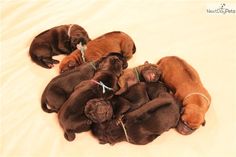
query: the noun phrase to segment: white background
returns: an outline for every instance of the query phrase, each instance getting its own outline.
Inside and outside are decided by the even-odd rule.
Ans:
[[[189,1],[145,0],[82,0],[52,1],[40,0],[36,1],[8,0],[0,0],[1,12],[0,26],[1,30],[0,71],[0,94],[1,98],[0,119],[0,156],[7,157],[45,157],[49,156],[56,157],[105,157],[129,157],[133,156],[138,157],[213,157],[231,157],[236,156],[236,73],[236,15],[211,15],[206,12],[208,4],[216,1]],[[58,74],[58,66],[50,70],[42,68],[31,61],[28,52],[30,44],[34,37],[41,32],[56,25],[77,23],[86,29],[92,39],[110,31],[116,30],[123,31],[130,35],[136,43],[137,52],[129,62],[129,67],[133,67],[143,63],[147,60],[155,64],[162,56],[175,55],[184,59],[194,67],[199,73],[203,83],[208,90],[212,97],[212,103],[206,115],[206,126],[199,129],[191,135],[187,136],[180,135],[173,129],[163,134],[150,144],[143,146],[138,146],[123,142],[112,146],[108,144],[102,145],[88,132],[76,135],[76,141],[68,142],[64,139],[62,130],[58,123],[56,114],[47,114],[42,111],[40,105],[41,94],[49,81]],[[226,8],[228,3],[236,3],[236,2],[226,2]],[[62,59],[63,55],[56,58]]]

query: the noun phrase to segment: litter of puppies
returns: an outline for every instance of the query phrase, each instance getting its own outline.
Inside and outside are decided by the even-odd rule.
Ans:
[[[58,115],[58,121],[64,132],[64,137],[69,141],[73,141],[76,137],[76,133],[79,133],[91,130],[92,134],[98,139],[101,144],[114,144],[118,142],[125,141],[133,144],[142,145],[150,143],[159,136],[170,129],[175,128],[180,134],[187,135],[191,134],[202,125],[205,126],[205,115],[211,103],[211,97],[207,90],[203,85],[197,72],[191,65],[184,60],[176,56],[168,56],[162,58],[154,64],[146,62],[134,68],[128,68],[128,62],[136,52],[135,43],[129,35],[120,31],[115,31],[107,33],[93,40],[90,39],[88,34],[85,29],[78,25],[73,24],[54,27],[41,33],[35,37],[31,44],[29,52],[32,61],[45,68],[52,68],[54,63],[58,65],[59,61],[52,59],[52,56],[63,54],[68,55],[60,62],[60,74],[51,80],[46,87],[41,98],[41,106],[43,110],[48,113],[56,112]]]

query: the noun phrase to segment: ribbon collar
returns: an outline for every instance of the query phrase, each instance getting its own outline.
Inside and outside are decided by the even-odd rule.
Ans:
[[[136,77],[138,81],[139,82],[140,82],[139,73],[136,67],[133,69]]]
[[[87,47],[85,44],[83,47],[82,42],[80,42],[80,43],[76,45],[77,49],[79,49],[82,55],[82,58],[83,62],[86,62],[85,56],[85,52],[87,48]]]
[[[127,142],[131,142],[129,141],[129,137],[126,129],[124,124],[122,120],[123,116],[122,114],[121,118],[120,116],[116,123],[118,126],[120,124],[121,125],[125,135],[126,139]]]
[[[106,89],[112,91],[113,91],[113,89],[107,86],[101,81],[98,82],[98,81],[92,79],[91,81],[101,86],[102,86],[102,92],[105,93],[106,91],[105,92]]]
[[[73,26],[73,24],[70,24],[68,29],[67,34],[70,38],[71,35],[71,29]]]

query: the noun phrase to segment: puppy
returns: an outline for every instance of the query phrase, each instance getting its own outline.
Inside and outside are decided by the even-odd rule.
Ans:
[[[71,71],[66,72],[52,79],[46,87],[42,95],[41,100],[41,106],[44,111],[49,113],[54,112],[58,112],[60,108],[69,97],[70,95],[73,91],[76,85],[85,80],[87,80],[91,79],[94,75],[97,69],[99,69],[104,64],[109,61],[115,56],[118,55],[114,53],[110,53],[109,55],[103,57],[97,61],[95,62],[85,63],[75,69]]]
[[[108,118],[111,118],[111,114],[113,114],[113,118],[119,117],[121,115],[129,111],[129,112],[134,110],[140,107],[144,104],[158,97],[160,93],[164,92],[168,92],[170,93],[169,89],[165,86],[165,84],[159,81],[157,82],[149,82],[151,83],[144,82],[140,82],[132,86],[125,92],[120,95],[116,95],[112,97],[112,98],[108,100],[110,101],[99,98],[100,99],[92,99],[88,101],[85,107],[85,115],[95,123],[100,123],[110,119]],[[107,110],[103,109],[107,107]]]
[[[148,102],[149,101],[149,97],[146,90],[146,85],[143,81],[134,85],[121,95],[117,96],[113,96],[109,101],[99,98],[88,101],[85,107],[85,115],[95,123],[100,123],[109,120],[113,117],[113,118],[118,117],[129,110],[130,111],[135,109],[139,107],[143,104]],[[105,108],[106,106],[107,110],[102,110],[102,108]]]
[[[165,57],[160,60],[157,64],[162,72],[161,78],[174,92],[177,99],[182,102],[183,106],[183,113],[181,117],[181,120],[177,128],[177,131],[184,135],[190,134],[195,130],[201,126],[205,124],[205,114],[210,106],[211,98],[208,92],[204,87],[197,72],[193,67],[183,60],[175,56],[171,56],[169,57]]]
[[[132,69],[128,69],[124,70],[124,72],[119,79],[118,84],[120,88],[119,91],[116,92],[116,95],[119,95],[126,91],[129,87],[141,81],[152,82],[157,82],[161,74],[161,72],[155,64],[151,64],[146,61],[144,64]]]
[[[80,50],[78,49],[74,51],[71,55],[65,57],[60,64],[59,68],[61,73],[62,72],[72,69],[86,61],[87,62],[94,61],[105,55],[106,55],[111,52],[119,52],[129,60],[133,55],[135,53],[136,49],[134,42],[131,38],[131,37],[126,34],[123,32],[118,31],[114,31],[114,32],[107,33],[91,41],[87,44],[87,49],[85,50]]]
[[[102,64],[96,72],[94,76],[91,80],[82,81],[79,85],[76,86],[73,92],[68,99],[62,106],[58,113],[59,122],[64,131],[64,135],[67,140],[71,141],[75,139],[75,133],[85,131],[89,129],[91,124],[90,120],[85,118],[84,111],[84,107],[87,102],[91,99],[96,98],[103,98],[105,99],[111,97],[116,90],[116,85],[119,77],[123,69],[127,67],[127,62],[125,58],[121,54],[117,53],[117,55],[112,56]]]
[[[139,145],[143,145],[149,143],[164,132],[169,130],[169,129],[177,126],[180,115],[179,105],[173,96],[167,92],[161,92],[158,97],[152,100],[135,110],[130,112],[126,112],[120,119],[112,119],[108,121],[101,123],[94,123],[92,126],[92,131],[93,135],[98,138],[100,143],[103,144],[107,143],[114,144],[118,142],[125,141],[135,144]]]
[[[52,55],[53,56],[61,54],[69,54],[76,49],[77,44],[81,43],[83,45],[87,43],[90,39],[85,29],[80,26],[75,24],[70,24],[72,25],[63,25],[55,27],[52,28],[41,33],[34,38],[31,44],[29,51],[32,61],[33,61],[37,64],[45,68],[52,68],[54,63],[55,64],[59,63],[59,61],[57,60],[52,59]]]

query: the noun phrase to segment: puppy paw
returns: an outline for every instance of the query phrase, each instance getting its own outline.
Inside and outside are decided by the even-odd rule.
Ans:
[[[52,59],[53,64],[58,64],[60,62],[58,60]]]
[[[73,60],[70,61],[66,63],[63,64],[65,65],[60,68],[60,73],[62,73],[73,69],[78,66],[77,62]]]
[[[66,132],[65,131],[64,136],[68,141],[73,141],[75,138],[75,133],[70,133]]]

